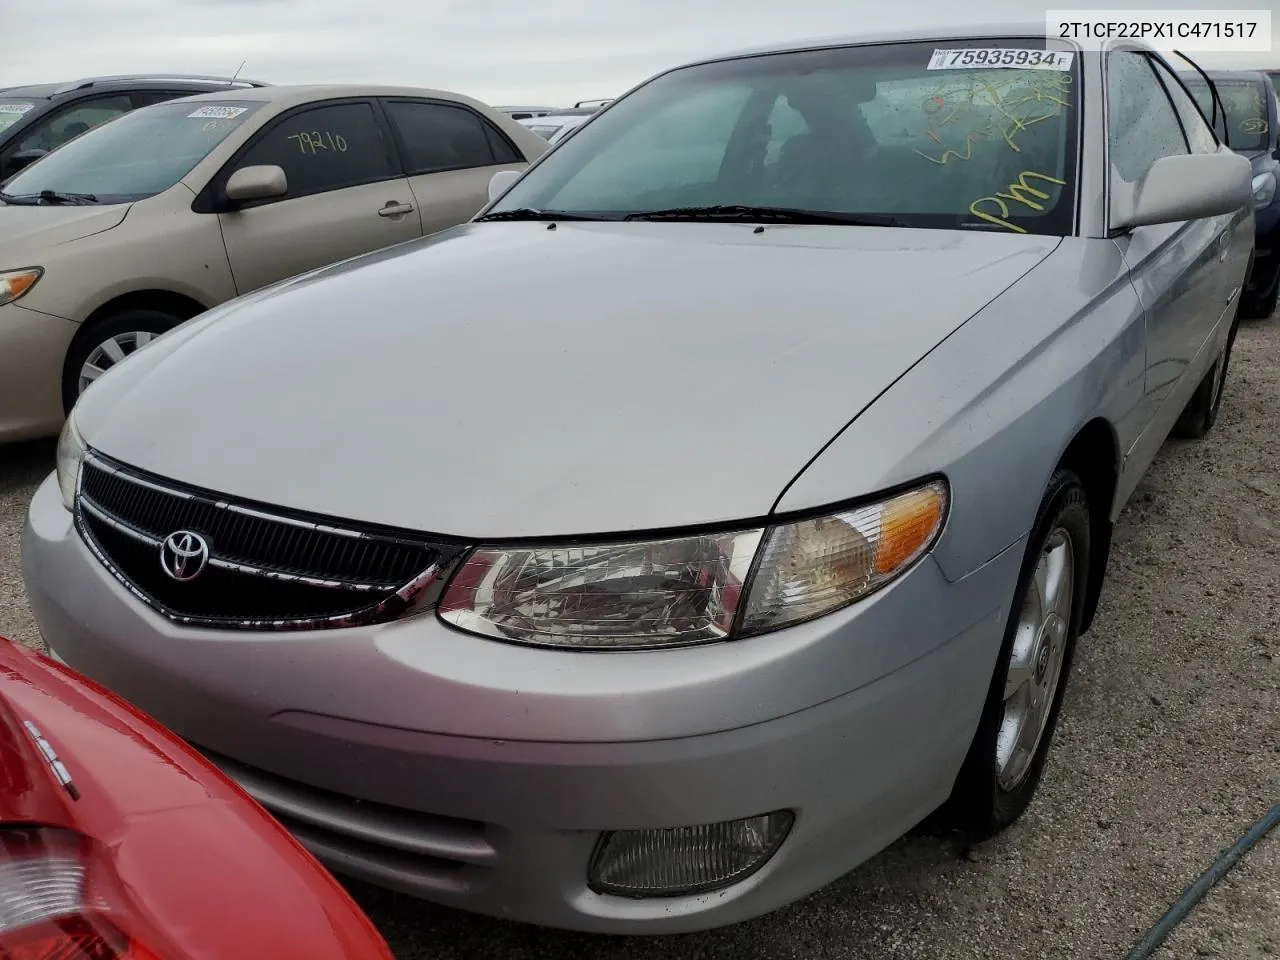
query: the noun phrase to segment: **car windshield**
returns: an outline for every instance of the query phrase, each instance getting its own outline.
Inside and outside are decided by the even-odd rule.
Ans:
[[[0,133],[19,122],[25,114],[35,108],[36,103],[28,100],[12,99],[6,99],[0,94]]]
[[[187,101],[178,100],[142,108],[105,123],[76,138],[28,167],[5,184],[4,193],[16,197],[38,195],[45,191],[67,194],[93,195],[100,202],[128,202],[152,196],[171,188],[263,104],[250,101]]]
[[[1274,96],[1274,92],[1263,79],[1258,80],[1236,79],[1214,79],[1222,104],[1216,125],[1220,136],[1223,131],[1223,113],[1229,146],[1234,150],[1250,152],[1266,149],[1270,140],[1268,114],[1264,97]],[[1212,96],[1203,78],[1197,74],[1183,77],[1206,118],[1214,116]]]
[[[917,227],[994,230],[1062,235],[1073,232],[1077,154],[1079,57],[1043,37],[976,41],[892,43],[751,56],[682,68],[656,78],[613,105],[534,168],[489,211],[489,215],[523,210],[613,219],[681,209],[770,207],[838,215],[853,223],[859,214]]]

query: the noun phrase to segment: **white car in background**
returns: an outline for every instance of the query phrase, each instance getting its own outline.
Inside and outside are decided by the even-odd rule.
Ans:
[[[542,116],[523,119],[518,121],[536,134],[553,143],[567,135],[569,131],[580,126],[599,111],[600,107],[577,107],[558,111]]]
[[[493,108],[498,112],[518,121],[544,116],[555,111],[557,108],[545,106],[501,106]]]

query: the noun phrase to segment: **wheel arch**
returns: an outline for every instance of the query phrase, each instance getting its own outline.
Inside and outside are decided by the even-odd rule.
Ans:
[[[173,315],[184,321],[192,318],[209,309],[206,305],[187,295],[160,289],[152,289],[129,292],[115,297],[98,306],[81,324],[82,331],[98,321],[126,310],[137,309],[155,310]]]
[[[1085,601],[1080,628],[1082,634],[1091,626],[1100,599],[1108,562],[1114,526],[1111,518],[1118,485],[1120,466],[1120,452],[1116,431],[1109,421],[1099,417],[1083,425],[1072,439],[1058,462],[1057,468],[1071,469],[1081,480],[1089,502],[1091,521],[1090,551]]]

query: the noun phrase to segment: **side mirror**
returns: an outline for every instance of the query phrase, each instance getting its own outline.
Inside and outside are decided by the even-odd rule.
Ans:
[[[493,175],[488,186],[488,196],[489,202],[493,202],[502,196],[522,176],[522,171],[504,170]]]
[[[15,174],[37,160],[45,156],[49,151],[37,148],[32,148],[15,153],[9,160],[4,173],[6,177]]]
[[[254,165],[240,168],[233,173],[227,182],[225,193],[228,200],[237,203],[273,198],[285,195],[289,189],[286,174],[281,167],[273,165]]]
[[[1127,214],[1114,219],[1113,226],[1121,229],[1221,216],[1252,205],[1252,168],[1249,160],[1235,153],[1170,155],[1157,160],[1136,187]]]

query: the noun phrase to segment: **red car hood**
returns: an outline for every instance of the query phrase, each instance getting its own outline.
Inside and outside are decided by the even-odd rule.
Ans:
[[[158,935],[150,947],[175,958],[273,957],[315,960],[392,957],[384,941],[341,886],[285,830],[213,766],[154,721],[93,682],[39,654],[0,638],[0,823],[61,828],[78,832],[108,852],[128,909]]]

